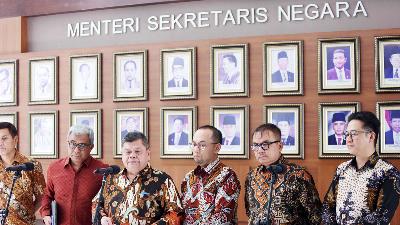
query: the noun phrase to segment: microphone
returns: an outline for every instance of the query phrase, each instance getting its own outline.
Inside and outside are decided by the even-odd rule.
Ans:
[[[120,167],[116,165],[111,165],[110,167],[102,168],[98,168],[92,173],[106,175],[112,174],[116,174],[120,172]]]
[[[267,170],[271,172],[272,173],[277,174],[284,173],[286,170],[285,166],[281,164],[275,164],[277,165],[272,165],[267,168]]]
[[[34,164],[31,162],[27,162],[19,165],[7,167],[5,170],[8,171],[32,171],[34,168]]]

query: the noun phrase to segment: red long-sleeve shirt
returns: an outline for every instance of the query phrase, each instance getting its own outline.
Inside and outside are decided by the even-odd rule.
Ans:
[[[51,201],[56,199],[57,205],[58,225],[85,225],[92,224],[91,219],[91,208],[92,200],[99,190],[101,186],[102,177],[92,173],[96,168],[103,167],[107,167],[107,165],[89,156],[88,160],[85,160],[81,168],[77,171],[75,171],[70,163],[69,157],[55,161],[49,167],[47,171],[47,184],[45,192],[42,199],[40,213],[42,217],[51,215]]]

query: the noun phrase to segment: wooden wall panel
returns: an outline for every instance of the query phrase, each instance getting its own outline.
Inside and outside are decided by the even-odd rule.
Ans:
[[[0,33],[2,36],[0,39],[0,54],[17,53],[25,52],[27,48],[27,23],[26,18],[22,17],[14,17],[12,18],[0,19]]]
[[[353,101],[360,101],[362,110],[375,111],[375,105],[376,101],[399,100],[399,94],[375,94],[374,57],[374,36],[389,35],[395,35],[400,33],[400,29],[389,30],[375,30],[301,34],[280,36],[264,36],[240,38],[162,43],[86,49],[81,49],[41,52],[7,55],[0,55],[1,59],[14,58],[20,59],[20,74],[19,83],[20,87],[19,106],[14,107],[0,108],[1,111],[19,111],[20,149],[25,154],[29,154],[28,133],[28,120],[27,115],[29,111],[52,110],[59,110],[60,119],[59,128],[59,147],[60,157],[66,157],[66,138],[68,127],[69,111],[79,109],[103,109],[103,126],[102,139],[103,159],[106,163],[123,165],[119,159],[113,159],[113,110],[118,108],[149,107],[149,132],[151,148],[151,160],[152,166],[166,171],[172,176],[178,187],[186,172],[195,167],[194,162],[190,159],[160,159],[160,107],[169,106],[198,106],[198,126],[209,124],[209,107],[213,105],[238,104],[246,104],[250,105],[249,133],[262,123],[263,105],[273,103],[305,103],[305,111],[305,159],[293,161],[306,167],[313,176],[321,198],[325,195],[336,167],[347,159],[318,159],[318,102]],[[352,37],[359,36],[361,45],[361,94],[327,95],[318,95],[317,80],[317,38]],[[287,41],[290,40],[304,40],[304,96],[262,96],[262,43],[268,41]],[[249,43],[250,76],[250,97],[230,98],[209,98],[210,80],[210,46],[216,44],[236,44],[239,43]],[[197,66],[198,100],[182,100],[160,101],[160,50],[170,48],[193,47],[197,47]],[[112,102],[112,54],[116,52],[140,50],[148,49],[149,81],[149,100],[133,102]],[[69,56],[73,55],[103,53],[103,103],[69,104]],[[31,57],[59,56],[60,84],[60,100],[58,105],[27,106],[28,98],[28,81],[27,77],[28,69],[28,61]],[[251,153],[249,160],[239,159],[222,160],[228,165],[234,168],[240,178],[243,189],[245,177],[250,167],[258,165]],[[245,214],[243,201],[244,193],[242,188],[239,204],[239,219],[244,225],[247,218]],[[391,225],[399,225],[400,217],[400,210],[397,211]],[[45,170],[53,160],[41,159]],[[393,164],[400,168],[400,159],[389,159]]]

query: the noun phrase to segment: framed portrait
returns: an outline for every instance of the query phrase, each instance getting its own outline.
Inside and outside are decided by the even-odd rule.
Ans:
[[[148,108],[131,108],[127,109],[115,109],[114,112],[114,158],[122,158],[122,142],[127,133],[132,132],[138,131],[144,133],[148,138]]]
[[[221,149],[218,155],[222,158],[241,158],[248,159],[249,157],[248,150],[249,152],[248,136],[249,132],[248,128],[249,114],[248,116],[249,109],[249,105],[240,105],[236,106],[210,106],[210,123],[221,131],[223,136]]]
[[[383,36],[381,37],[375,37],[375,64],[376,88],[376,92],[400,92],[400,36]]]
[[[0,60],[0,106],[13,106],[17,105],[17,95],[18,87],[17,83],[18,65],[18,60]]]
[[[57,96],[58,92],[57,83],[58,85],[58,57],[51,57],[47,58],[43,58],[33,59],[29,60],[29,105],[38,104],[57,104],[58,98]]]
[[[304,115],[303,104],[268,104],[264,106],[264,122],[274,124],[280,128],[281,132],[281,140],[283,144],[282,154],[289,158],[299,158],[304,159]]]
[[[347,128],[347,123],[349,115],[355,112],[360,111],[360,102],[342,102],[340,103],[319,103],[319,158],[340,158],[351,157],[347,148],[346,143],[346,139],[344,135]]]
[[[101,138],[101,131],[102,111],[100,110],[75,110],[70,112],[70,126],[77,125],[77,124],[89,127],[93,130],[94,134],[94,146],[90,153],[94,158],[100,158],[102,157]]]
[[[196,47],[190,48],[168,49],[161,50],[160,60],[161,64],[160,66],[161,70],[160,89],[161,91],[160,96],[161,100],[174,99],[195,99],[197,94],[196,87]]]
[[[57,152],[58,144],[58,111],[48,111],[44,112],[29,112],[29,130],[30,156],[36,158],[58,158],[58,150]]]
[[[197,128],[197,107],[162,107],[161,110],[161,150],[160,154],[161,158],[192,158],[192,151],[188,144],[192,142],[193,133]]]
[[[94,54],[90,55],[70,56],[70,103],[89,102],[101,102],[101,54]]]
[[[114,59],[114,78],[114,101],[128,101],[143,100],[147,100],[147,79],[148,75],[147,66],[147,50],[143,51],[114,53],[113,61]]]
[[[335,93],[360,93],[360,70],[359,47],[359,37],[354,37],[352,38],[318,39],[318,89],[320,94]]]
[[[264,96],[269,95],[303,95],[303,41],[289,41],[287,42],[267,42],[263,44],[263,91]]]
[[[18,128],[18,112],[12,112],[8,113],[0,113],[0,122],[8,122],[12,124],[16,127]]]
[[[241,96],[248,96],[248,44],[236,44],[234,45],[215,45],[211,47],[211,63],[210,61],[211,69],[211,86],[210,93],[211,97],[218,97]]]
[[[400,158],[400,101],[387,101],[383,102],[377,102],[376,109],[377,115],[380,121],[380,136],[378,144],[378,152],[381,157],[394,158]]]

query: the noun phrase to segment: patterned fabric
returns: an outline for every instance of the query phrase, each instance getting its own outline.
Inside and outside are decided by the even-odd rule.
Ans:
[[[324,224],[388,224],[393,216],[398,205],[400,192],[400,173],[393,165],[379,158],[378,154],[375,152],[363,167],[358,170],[355,158],[349,161],[343,163],[337,168],[336,173],[325,197],[323,205],[323,211],[322,218]]]
[[[107,164],[105,164],[100,161],[89,156],[83,163],[82,167],[77,171],[75,171],[70,163],[69,157],[57,160],[50,165],[47,171],[47,184],[45,194],[42,199],[40,213],[42,217],[51,215],[51,201],[56,200],[58,208],[58,225],[86,225],[91,224],[91,201],[100,189],[102,177],[92,173],[96,168],[107,167]]]
[[[321,212],[321,202],[312,177],[305,169],[295,164],[288,163],[282,156],[275,164],[282,164],[285,168],[283,172],[276,175],[276,180],[272,189],[272,202],[270,208],[270,214],[268,217],[268,203],[270,194],[271,182],[273,175],[265,166],[261,165],[251,170],[247,176],[245,186],[245,203],[246,213],[249,218],[249,224],[266,224],[269,220],[269,224],[303,225],[320,224],[321,220],[320,214]]]
[[[13,164],[11,165],[16,165],[28,162],[32,162],[34,165],[34,171],[22,171],[22,176],[16,180],[11,200],[6,225],[27,225],[34,224],[35,218],[35,203],[34,199],[40,199],[44,191],[46,185],[41,164],[37,161],[22,155],[19,151],[16,151]],[[6,172],[4,163],[0,159],[0,209],[6,209],[7,201],[11,189],[14,172]]]
[[[100,204],[100,214],[111,218],[114,224],[119,225],[138,224],[142,225],[149,224],[154,224],[177,225],[181,223],[182,212],[182,206],[177,189],[171,177],[164,172],[156,170],[147,165],[135,178],[133,181],[130,181],[126,175],[126,168],[117,175],[107,177],[107,181],[103,191],[104,200],[104,204]],[[98,202],[99,194],[93,199],[92,210],[94,216]]]
[[[190,225],[211,224],[215,225],[224,224],[237,224],[237,203],[241,187],[238,179],[234,171],[225,165],[217,159],[205,168],[198,167],[186,175],[181,185],[182,199],[185,212],[185,216],[184,225]]]

